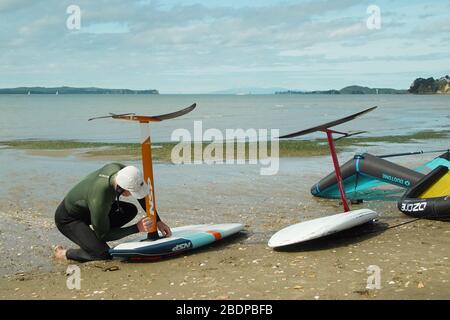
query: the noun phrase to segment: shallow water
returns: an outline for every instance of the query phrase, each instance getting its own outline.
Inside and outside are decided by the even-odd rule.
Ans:
[[[173,227],[190,224],[240,222],[247,225],[246,229],[252,236],[248,242],[266,243],[268,239],[277,229],[299,221],[343,211],[337,201],[311,197],[309,190],[311,185],[330,171],[332,167],[329,156],[304,158],[281,158],[279,174],[272,176],[260,176],[259,165],[177,165],[157,163],[154,167],[158,210],[162,218]],[[3,262],[0,268],[0,275],[33,270],[52,270],[55,266],[50,258],[51,246],[55,244],[74,246],[58,232],[53,222],[54,210],[70,188],[85,175],[103,165],[107,161],[91,160],[79,160],[75,157],[52,157],[34,156],[19,150],[0,150],[0,166],[7,169],[0,171],[0,180],[9,187],[0,194],[0,250]],[[395,202],[373,201],[364,203],[366,206],[384,213],[391,212],[401,215],[395,208]],[[399,158],[396,162],[412,167],[431,158],[431,155],[423,155],[413,159]],[[342,162],[351,157],[352,152],[346,152],[340,155]],[[386,152],[386,147],[375,146],[372,151]],[[139,165],[135,160],[125,163]]]
[[[0,140],[19,139],[67,139],[130,142],[138,141],[139,133],[137,125],[124,121],[114,121],[107,119],[87,122],[87,119],[94,116],[106,115],[110,112],[117,113],[135,112],[139,114],[152,115],[175,111],[196,102],[198,106],[193,112],[180,118],[152,125],[153,141],[170,141],[171,132],[177,128],[184,128],[193,131],[193,120],[203,120],[203,130],[210,128],[217,128],[221,130],[228,128],[280,129],[280,133],[287,133],[341,117],[377,105],[378,109],[354,122],[341,127],[356,130],[366,130],[372,135],[404,134],[420,130],[448,128],[448,118],[450,111],[450,96],[380,95],[256,95],[241,96],[219,95],[32,95],[0,95]]]
[[[371,135],[400,134],[430,129],[447,129],[450,97],[434,96],[192,96],[0,96],[0,140],[32,138],[47,139],[68,139],[131,142],[138,141],[139,130],[136,125],[125,122],[106,120],[88,123],[87,118],[112,112],[134,112],[152,114],[170,112],[194,102],[198,102],[198,109],[185,117],[153,125],[153,141],[168,141],[172,130],[181,127],[191,129],[195,120],[204,120],[204,128],[281,128],[282,134],[346,115],[377,104],[380,108],[347,126],[354,130],[369,130]],[[275,229],[306,219],[342,211],[337,201],[313,198],[309,192],[310,186],[332,170],[330,156],[305,158],[285,158],[280,160],[280,170],[276,176],[260,176],[261,165],[189,165],[155,164],[156,199],[160,215],[172,226],[203,223],[240,222],[246,224],[249,231],[259,235],[257,241],[266,242]],[[108,162],[104,160],[81,160],[75,155],[52,157],[31,155],[24,151],[1,148],[0,153],[0,180],[4,188],[0,195],[0,249],[4,262],[0,268],[0,274],[39,269],[47,270],[54,268],[49,257],[51,245],[56,243],[71,244],[56,229],[53,223],[54,210],[67,192],[79,179]],[[378,143],[368,147],[354,147],[339,155],[342,164],[355,153],[367,151],[375,154],[448,148],[448,140],[428,140],[430,141],[404,144]],[[401,215],[395,208],[395,202],[374,201],[364,204],[369,208]],[[437,155],[423,155],[413,157],[397,158],[392,161],[412,167],[431,159]],[[137,160],[125,163],[140,165]]]

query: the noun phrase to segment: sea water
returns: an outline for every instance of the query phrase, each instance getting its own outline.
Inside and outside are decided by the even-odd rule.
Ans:
[[[281,134],[299,130],[354,113],[373,106],[378,106],[378,109],[362,117],[358,121],[342,125],[340,129],[363,130],[368,131],[367,135],[377,136],[384,135],[396,135],[425,130],[441,130],[449,128],[450,110],[450,96],[430,95],[426,96],[408,95],[238,95],[29,95],[0,95],[0,140],[23,139],[70,139],[86,141],[121,142],[136,142],[140,134],[136,123],[106,119],[88,121],[90,117],[106,115],[110,113],[133,113],[147,115],[156,115],[176,111],[197,102],[197,108],[191,113],[176,119],[152,124],[151,128],[153,141],[162,142],[169,141],[174,129],[183,128],[193,131],[194,120],[202,120],[204,129],[215,128],[223,131],[227,129],[279,129]]]
[[[107,119],[87,121],[90,117],[106,115],[110,112],[155,115],[175,111],[195,103],[199,106],[193,112],[177,119],[151,124],[153,141],[170,141],[172,130],[180,128],[193,130],[194,121],[203,120],[203,129],[279,129],[281,134],[299,130],[351,114],[376,105],[378,109],[339,128],[346,130],[364,130],[373,136],[406,134],[424,130],[447,130],[450,116],[450,96],[374,95],[367,96],[353,95],[254,95],[242,96],[207,95],[0,95],[0,140],[23,139],[70,139],[88,141],[139,142],[139,130],[137,123]],[[206,223],[240,222],[249,225],[250,237],[245,241],[266,243],[269,236],[282,227],[301,220],[327,215],[341,211],[338,201],[314,198],[309,193],[310,186],[332,170],[331,158],[327,155],[318,157],[290,158],[281,159],[279,174],[272,176],[261,176],[258,165],[174,165],[167,163],[155,163],[156,200],[160,214],[171,226]],[[5,262],[0,268],[0,275],[39,268],[52,269],[52,264],[48,257],[51,245],[58,243],[68,246],[73,245],[59,233],[53,224],[54,210],[67,192],[85,175],[105,164],[106,160],[92,159],[82,160],[73,155],[54,157],[30,154],[24,151],[0,148],[0,180],[4,188],[0,196],[0,244]],[[355,146],[338,155],[343,163],[356,152],[368,151],[377,154],[448,147],[448,141],[440,139],[413,144],[379,143],[368,146]],[[389,212],[402,216],[396,209],[395,202],[367,202],[365,206],[384,213],[385,219]],[[412,158],[408,157],[396,159],[398,163],[413,167],[435,156],[428,154]],[[127,164],[140,165],[139,161],[126,161]],[[303,138],[324,137],[319,134]]]

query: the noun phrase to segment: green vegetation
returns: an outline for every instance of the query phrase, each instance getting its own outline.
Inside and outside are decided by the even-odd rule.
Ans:
[[[276,92],[276,94],[405,94],[409,92],[406,90],[400,90],[388,88],[372,88],[354,85],[352,86],[348,86],[339,90],[331,89],[333,90],[317,91],[291,91],[291,90],[283,92]]]
[[[349,86],[340,90],[341,95],[342,94],[403,94],[407,93],[407,90],[400,90],[388,88],[373,88],[358,86]]]
[[[85,142],[69,140],[13,140],[11,141],[0,141],[0,145],[4,145],[8,148],[36,151],[80,150],[83,157],[96,157],[113,160],[114,159],[136,159],[140,158],[141,151],[140,144],[134,143],[117,143]],[[408,143],[419,140],[440,139],[444,139],[450,137],[450,130],[448,131],[422,131],[407,135],[394,135],[375,137],[351,137],[336,141],[336,147],[339,152],[353,146],[367,146],[373,143],[383,142],[386,143]],[[325,139],[319,139],[315,140],[283,140],[279,141],[279,153],[280,157],[295,157],[318,156],[328,154],[328,146]],[[154,143],[154,147],[152,150],[154,160],[162,162],[170,162],[173,147],[179,143],[168,142],[166,143]],[[249,158],[249,143],[233,143],[234,155],[239,150],[245,150],[241,157]],[[270,152],[271,142],[267,143],[267,151],[262,152],[263,155],[268,154],[270,157]],[[204,142],[201,149],[204,150],[207,146],[211,147],[211,144]],[[223,157],[225,157],[226,147],[223,145]],[[191,153],[192,158],[194,151],[194,147],[192,144]],[[214,144],[219,147],[219,151],[223,144]]]
[[[65,150],[86,149],[85,155],[93,157],[125,157],[133,159],[141,156],[141,149],[140,144],[134,143],[114,143],[92,142],[86,142],[70,140],[12,140],[10,141],[0,141],[0,145],[4,145],[10,148],[26,150],[44,150],[48,151]],[[174,143],[158,143],[156,149],[154,149],[154,159],[157,161],[165,161],[165,159],[170,159],[170,153]]]
[[[0,144],[8,146],[12,148],[22,149],[29,150],[62,150],[67,149],[90,148],[95,148],[107,146],[122,146],[128,144],[114,143],[86,142],[82,142],[70,140],[13,140],[9,141],[1,141]]]
[[[450,78],[448,75],[439,79],[435,79],[431,77],[427,79],[422,78],[418,78],[414,81],[410,87],[409,92],[415,94],[450,94]]]
[[[406,135],[392,135],[376,137],[352,137],[340,140],[336,143],[341,146],[362,145],[360,144],[370,145],[370,143],[382,142],[393,143],[405,143],[412,142],[416,140],[442,139],[449,137],[450,133],[450,130],[446,130],[442,131],[420,131],[412,134]]]
[[[43,87],[26,87],[10,88],[0,89],[0,94],[64,94],[160,94],[157,90],[152,89],[148,90],[141,90],[119,89],[107,89],[92,87],[84,88],[80,88],[68,87],[65,86],[61,87],[55,87],[51,88]]]
[[[355,85],[345,87],[339,90],[331,89],[333,90],[317,91],[299,91],[291,90],[274,93],[277,94],[405,94],[409,93],[416,94],[450,94],[450,78],[448,75],[439,79],[435,79],[432,77],[426,79],[424,78],[416,78],[408,90],[400,90],[388,88],[372,88]]]

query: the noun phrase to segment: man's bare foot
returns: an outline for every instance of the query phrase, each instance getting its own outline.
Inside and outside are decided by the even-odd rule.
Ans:
[[[66,254],[66,250],[62,246],[58,245],[54,247],[54,258],[60,260],[65,260],[67,259]]]

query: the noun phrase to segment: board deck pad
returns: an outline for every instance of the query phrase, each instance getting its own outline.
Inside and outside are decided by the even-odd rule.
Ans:
[[[275,248],[299,243],[315,239],[329,235],[367,223],[378,217],[378,213],[369,209],[359,209],[361,210],[356,210],[315,219],[302,222],[289,226],[279,231],[272,236],[268,243],[269,247]]]
[[[149,257],[154,257],[170,255],[202,247],[237,233],[244,229],[243,224],[233,223],[228,224],[210,224],[194,225],[172,228],[172,236],[168,238],[164,238],[154,241],[146,241],[146,238],[120,244],[110,250],[110,254],[114,257],[130,258]]]

